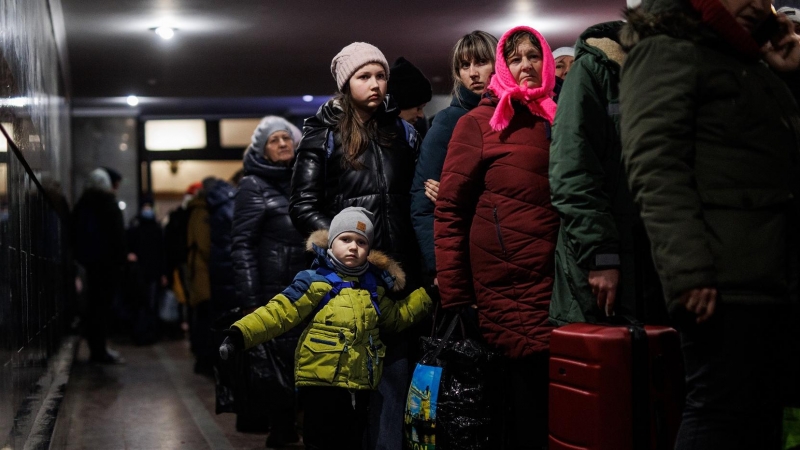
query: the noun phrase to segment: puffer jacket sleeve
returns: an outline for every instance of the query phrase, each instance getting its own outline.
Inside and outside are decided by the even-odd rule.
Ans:
[[[693,165],[695,151],[694,114],[698,104],[697,67],[697,52],[692,43],[663,37],[646,38],[629,53],[623,70],[621,89],[623,156],[630,186],[652,244],[654,261],[664,283],[668,302],[673,301],[687,290],[716,285],[712,251],[707,241],[701,202],[694,182]]]
[[[577,60],[561,90],[553,131],[553,138],[550,150],[549,175],[553,206],[558,210],[563,229],[579,266],[585,269],[597,269],[597,261],[617,260],[617,264],[606,264],[605,268],[619,264],[619,236],[608,196],[604,191],[605,171],[601,162],[607,153],[610,139],[616,140],[618,136],[609,136],[605,121],[607,114],[606,100],[597,94],[606,92],[591,69],[596,63],[589,54]]]
[[[268,300],[261,297],[261,284],[259,274],[259,241],[264,220],[267,214],[265,201],[256,180],[250,175],[242,179],[236,194],[232,224],[232,256],[235,275],[236,294],[240,303],[245,306],[253,306],[262,305]]]
[[[313,271],[303,271],[296,276],[291,285],[282,292],[271,299],[266,305],[247,315],[232,325],[242,332],[246,349],[247,349],[277,337],[303,322],[314,310],[320,301],[331,288],[329,283],[322,281],[315,281]]]
[[[328,128],[323,127],[306,128],[297,153],[292,179],[289,212],[294,225],[303,234],[308,235],[314,231],[329,228],[331,219],[324,211],[326,187],[327,141]]]
[[[399,332],[418,322],[428,314],[432,306],[432,301],[424,288],[418,288],[402,300],[397,301],[393,301],[384,295],[379,302],[379,306],[381,309],[381,315],[379,321],[379,326],[382,330],[390,332]]]
[[[469,232],[475,211],[475,207],[483,185],[481,165],[483,141],[481,129],[476,119],[468,114],[460,119],[454,130],[445,159],[435,211],[434,231],[437,272],[442,307],[446,308],[475,303],[470,255]]]
[[[412,222],[426,266],[426,271],[430,274],[436,273],[436,265],[433,230],[435,205],[425,194],[424,182],[430,179],[440,181],[448,144],[453,132],[451,122],[447,116],[447,109],[437,115],[431,128],[422,143],[413,181],[411,194],[412,198],[411,205]]]

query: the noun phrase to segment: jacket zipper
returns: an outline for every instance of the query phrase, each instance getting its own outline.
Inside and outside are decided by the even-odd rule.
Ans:
[[[381,206],[383,214],[382,213],[381,221],[383,224],[383,230],[384,236],[389,236],[389,241],[393,243],[394,239],[391,233],[391,228],[388,222],[388,211],[386,203],[386,196],[388,193],[388,188],[385,181],[385,176],[384,174],[382,156],[383,150],[377,142],[372,142],[375,147],[376,164],[378,169],[380,189]]]
[[[497,207],[494,207],[493,214],[495,225],[497,235],[502,252],[503,256],[506,256],[506,250],[501,232],[497,211]]]

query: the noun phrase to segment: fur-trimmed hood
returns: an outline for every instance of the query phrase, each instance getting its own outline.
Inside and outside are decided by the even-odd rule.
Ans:
[[[406,282],[406,276],[399,263],[384,253],[378,250],[372,249],[369,254],[368,259],[372,269],[386,283],[387,287],[393,291],[399,291],[405,288]],[[315,264],[332,268],[328,260],[327,251],[327,247],[329,232],[325,228],[314,232],[310,235],[306,242],[306,250],[315,254]]]
[[[710,36],[709,30],[703,26],[699,15],[686,0],[651,0],[645,2],[639,7],[625,11],[625,18],[627,22],[620,31],[620,44],[627,53],[642,40],[648,37],[659,35],[666,35],[676,38],[698,42]]]
[[[576,45],[575,61],[587,54],[592,55],[602,61],[610,61],[615,63],[620,67],[623,65],[626,54],[619,42],[619,34],[621,29],[625,23],[621,21],[616,21],[598,24],[589,28],[581,34]]]

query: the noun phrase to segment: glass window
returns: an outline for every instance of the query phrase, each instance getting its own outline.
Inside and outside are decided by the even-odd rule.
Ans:
[[[154,194],[167,193],[184,193],[191,184],[200,181],[209,176],[229,180],[238,170],[242,169],[242,160],[232,161],[207,161],[183,160],[181,161],[155,161],[151,162],[152,186]]]
[[[145,122],[145,149],[152,151],[168,151],[188,149],[201,149],[206,148],[207,144],[206,137],[206,122],[202,119],[191,119],[189,120],[149,120]]]
[[[8,152],[8,143],[6,137],[0,133],[0,152]],[[5,123],[0,123],[7,133],[13,138],[14,134],[13,125],[10,123],[3,122]]]
[[[247,119],[224,119],[220,120],[220,145],[224,148],[237,148],[246,147],[250,144],[253,133],[261,119],[259,118],[249,118]]]

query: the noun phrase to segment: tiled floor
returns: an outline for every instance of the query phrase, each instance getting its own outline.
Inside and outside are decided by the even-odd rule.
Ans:
[[[74,366],[58,421],[54,447],[67,450],[90,449],[114,450],[199,449],[265,449],[266,434],[243,434],[235,431],[235,414],[214,414],[214,383],[209,378],[192,373],[193,361],[186,341],[169,341],[146,347],[118,344],[114,346],[128,362],[123,366],[101,366],[88,363],[88,350],[83,342]],[[288,447],[294,450],[303,449],[302,445]]]

